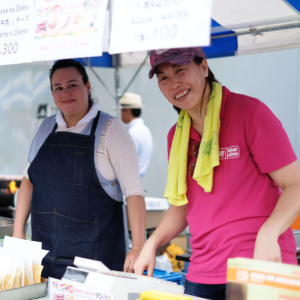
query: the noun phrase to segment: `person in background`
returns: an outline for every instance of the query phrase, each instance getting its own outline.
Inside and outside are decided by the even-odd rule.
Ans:
[[[14,225],[13,237],[25,239],[24,229],[27,218],[31,212],[32,240],[42,242],[43,249],[50,250],[41,263],[44,267],[42,277],[61,278],[67,266],[72,266],[75,256],[98,260],[102,261],[109,269],[132,272],[134,263],[145,241],[145,195],[138,172],[138,167],[134,144],[122,122],[106,113],[98,110],[98,105],[91,99],[91,85],[85,69],[78,61],[71,59],[56,61],[49,73],[52,94],[55,104],[59,110],[57,114],[46,118],[40,126],[32,142],[18,197]],[[127,221],[124,217],[123,194],[126,199],[128,216],[132,234],[132,248],[127,255],[125,234]]]
[[[203,50],[199,47],[188,48],[153,50],[150,54],[151,68],[149,74],[150,79],[156,74],[159,88],[168,101],[172,104],[179,114],[178,122],[168,132],[168,150],[169,154],[168,177],[164,196],[168,199],[171,205],[158,227],[146,242],[135,264],[135,273],[142,274],[146,269],[148,275],[152,276],[155,263],[155,250],[175,237],[188,226],[191,233],[190,241],[192,252],[185,282],[185,294],[211,299],[225,299],[227,258],[241,257],[293,264],[297,264],[295,240],[290,226],[300,212],[300,167],[287,135],[280,122],[266,105],[257,99],[244,95],[234,93],[219,84],[209,67]]]
[[[141,117],[140,118],[143,106],[141,97],[137,94],[131,93],[124,93],[120,100],[121,114],[122,121],[124,122],[135,145],[138,157],[138,162],[140,178],[144,176],[148,168],[150,162],[153,146],[153,142],[151,133],[149,129],[145,124],[143,119]]]

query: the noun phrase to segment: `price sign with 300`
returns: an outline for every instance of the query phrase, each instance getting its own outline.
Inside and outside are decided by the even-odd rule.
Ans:
[[[0,54],[1,56],[10,55],[16,54],[18,51],[18,42],[13,42],[9,43],[5,43],[1,44],[0,42]]]

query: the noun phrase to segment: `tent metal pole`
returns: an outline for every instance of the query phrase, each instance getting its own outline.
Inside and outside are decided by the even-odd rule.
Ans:
[[[222,34],[222,32],[231,30],[232,31],[246,30],[249,28],[270,28],[271,25],[274,28],[291,24],[299,23],[300,19],[299,15],[295,16],[285,17],[283,18],[271,19],[263,21],[258,21],[236,24],[229,24],[224,27],[220,25],[211,28],[211,33],[214,34],[218,34],[218,33]]]
[[[139,73],[142,68],[145,64],[149,55],[149,51],[146,56],[136,71],[127,85],[124,89],[122,93],[121,91],[120,82],[120,77],[119,70],[121,63],[121,58],[120,54],[113,55],[113,63],[115,70],[115,89],[116,93],[115,98],[117,109],[117,117],[120,118],[121,114],[121,108],[120,110],[119,100],[128,89],[131,85]]]
[[[94,70],[91,66],[89,60],[85,59],[87,58],[82,58],[82,59],[86,64],[94,75],[99,81],[105,89],[114,100],[115,98],[115,97],[110,91],[104,82],[101,78]]]
[[[135,79],[136,77],[139,73],[141,69],[145,64],[149,56],[150,52],[148,51],[146,56],[144,60],[142,62],[139,67],[134,74],[132,78],[124,89],[122,93],[122,95],[126,92]]]
[[[249,34],[256,35],[260,34],[264,32],[274,31],[291,29],[294,28],[300,28],[300,22],[295,22],[297,23],[288,24],[277,26],[269,26],[260,28],[252,27],[250,26],[248,29],[241,31],[225,34],[215,35],[211,36],[211,39],[223,38],[233,36],[245,35]]]
[[[112,56],[113,61],[113,65],[115,69],[115,99],[117,110],[117,117],[120,118],[121,116],[120,106],[119,101],[122,95],[120,91],[120,76],[119,72],[120,62],[120,54],[116,54]]]
[[[121,92],[120,79],[120,77],[121,55],[119,54],[112,55],[113,65],[113,66],[115,70],[114,76],[115,84],[115,95],[109,90],[107,86],[101,78],[95,71],[91,65],[89,60],[85,58],[81,58],[83,60],[94,75],[99,81],[105,89],[114,100],[116,104],[117,110],[117,117],[120,118],[121,114],[120,108],[119,101],[122,96],[128,89],[131,85],[139,73],[142,68],[145,64],[149,56],[149,51],[146,56],[136,71],[131,79],[123,91],[124,92]]]

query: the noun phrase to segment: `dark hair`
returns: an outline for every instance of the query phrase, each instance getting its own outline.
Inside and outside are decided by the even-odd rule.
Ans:
[[[132,110],[131,108],[132,115],[135,117],[140,117],[141,113],[141,109],[137,108],[133,108]]]
[[[59,69],[69,68],[72,67],[76,69],[81,76],[82,78],[82,80],[85,85],[88,83],[89,79],[85,68],[81,63],[74,59],[65,59],[57,61],[56,61],[52,67],[49,71],[50,73],[49,75],[50,79],[51,90],[52,92],[52,78],[55,71]],[[92,96],[91,98],[91,93],[89,93],[88,98],[89,103],[89,107],[91,107],[93,103]]]
[[[208,77],[206,77],[207,82],[212,90],[212,84],[213,82],[217,82],[218,84],[218,80],[215,77],[213,73],[208,66]],[[203,58],[199,57],[196,57],[192,60],[198,65],[202,64]],[[181,109],[173,105],[173,107],[177,112],[179,115],[181,111]]]

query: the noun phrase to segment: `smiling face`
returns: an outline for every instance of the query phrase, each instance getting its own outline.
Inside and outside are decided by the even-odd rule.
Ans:
[[[181,109],[186,110],[190,112],[194,110],[199,112],[203,101],[202,97],[206,82],[205,76],[208,74],[208,68],[207,61],[203,60],[201,64],[197,64],[193,61],[188,64],[183,66],[169,63],[165,63],[161,64],[156,67],[156,71],[158,83],[160,89],[163,94],[171,104]]]
[[[84,84],[82,77],[75,67],[71,67],[64,68],[58,69],[53,73],[51,80],[51,86],[53,98],[56,105],[62,112],[65,120],[69,128],[70,127],[76,125],[79,120],[88,112],[89,108],[89,103],[88,96],[90,89],[90,83],[88,80],[87,84]]]

